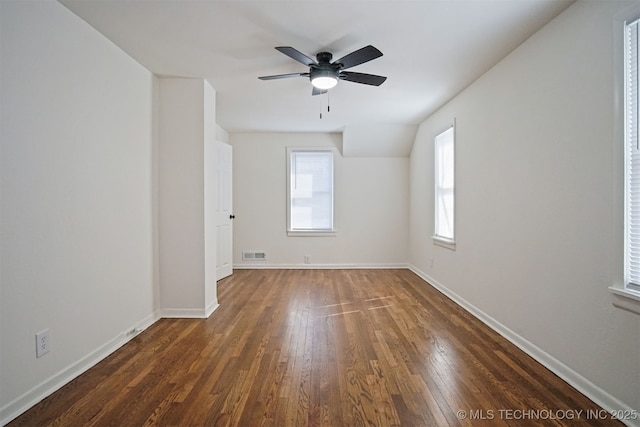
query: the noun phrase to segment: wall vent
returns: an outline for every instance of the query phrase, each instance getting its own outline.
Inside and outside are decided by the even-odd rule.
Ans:
[[[243,251],[242,254],[242,260],[245,261],[265,261],[266,259],[266,253],[263,251]]]

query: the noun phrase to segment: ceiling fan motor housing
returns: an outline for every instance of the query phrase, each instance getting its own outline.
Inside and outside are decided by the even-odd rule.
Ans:
[[[315,55],[319,64],[323,64],[324,63],[328,64],[330,63],[333,56],[332,53],[328,52],[320,52]]]
[[[309,75],[311,81],[321,77],[326,77],[331,78],[338,79],[338,71],[329,65],[323,67],[321,63],[319,66],[312,66]]]
[[[331,60],[333,55],[329,52],[320,52],[315,55],[319,64],[310,64],[310,69],[309,78],[313,85],[321,89],[327,89],[334,86],[339,78],[339,71],[342,65],[337,63],[331,64]]]

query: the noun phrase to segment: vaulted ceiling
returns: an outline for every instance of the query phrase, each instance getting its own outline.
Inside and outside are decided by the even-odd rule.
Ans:
[[[410,1],[318,0],[295,1],[147,0],[59,0],[67,7],[156,75],[206,78],[217,91],[217,121],[227,132],[343,132],[347,135],[367,135],[353,142],[355,149],[368,138],[374,150],[363,150],[364,154],[406,155],[407,141],[420,122],[493,66],[520,44],[570,5],[575,0],[414,0]],[[313,58],[318,51],[332,51],[334,59],[370,44],[384,52],[382,57],[355,67],[351,71],[388,76],[387,82],[378,87],[342,81],[326,95],[311,96],[311,83],[304,77],[267,81],[258,80],[258,76],[308,71],[305,66],[275,50],[274,46],[291,46]],[[372,143],[377,134],[396,139],[398,148]]]

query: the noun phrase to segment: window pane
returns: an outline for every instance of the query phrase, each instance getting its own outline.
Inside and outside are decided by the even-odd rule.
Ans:
[[[625,275],[626,286],[640,287],[640,151],[638,145],[638,97],[638,63],[640,56],[638,52],[638,21],[626,24],[625,51],[625,167]]]
[[[333,230],[333,151],[290,151],[290,230]]]
[[[454,240],[454,146],[454,135],[453,126],[444,132],[435,137],[435,236],[442,237],[450,240]]]

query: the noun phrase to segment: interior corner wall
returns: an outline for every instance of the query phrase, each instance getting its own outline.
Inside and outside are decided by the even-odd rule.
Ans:
[[[216,140],[222,142],[229,144],[229,133],[223,128],[220,125],[216,124],[215,135]]]
[[[218,241],[216,233],[218,201],[218,178],[217,174],[218,150],[217,142],[219,137],[225,137],[220,133],[227,133],[221,127],[216,124],[216,95],[215,90],[207,81],[203,79],[203,94],[204,138],[203,143],[204,147],[202,165],[204,172],[204,239],[204,302],[205,312],[203,316],[207,317],[218,307],[217,290],[217,259]]]
[[[608,287],[620,279],[622,272],[619,232],[624,218],[614,215],[615,183],[623,170],[614,169],[616,148],[614,106],[614,24],[617,15],[629,2],[578,1],[420,125],[411,156],[410,256],[412,265],[420,274],[495,322],[567,374],[575,373],[575,380],[587,394],[613,406],[621,405],[640,410],[640,316],[614,307]],[[433,245],[433,138],[456,118],[456,251]]]
[[[154,285],[152,166],[154,76],[57,1],[1,2],[0,7],[1,90],[0,203],[1,216],[0,329],[0,424],[7,421],[90,366],[130,338],[127,331],[154,322],[157,289]],[[35,334],[49,328],[50,352],[37,360],[35,352]]]
[[[217,306],[216,277],[216,258],[215,213],[217,198],[217,179],[215,168],[217,161],[216,139],[223,130],[215,124],[215,90],[206,80],[187,78],[159,78],[159,104],[158,205],[158,233],[161,310],[162,317],[207,317]]]
[[[231,133],[230,138],[233,154],[234,237],[234,264],[236,268],[291,267],[295,268],[406,266],[408,258],[409,159],[405,157],[391,158],[346,158],[339,154],[335,163],[335,221],[337,232],[336,237],[287,237],[286,193],[287,147],[335,147],[341,153],[343,135],[336,133]],[[263,262],[242,262],[242,251],[265,250],[267,259]],[[309,256],[310,264],[305,264],[305,256]]]

